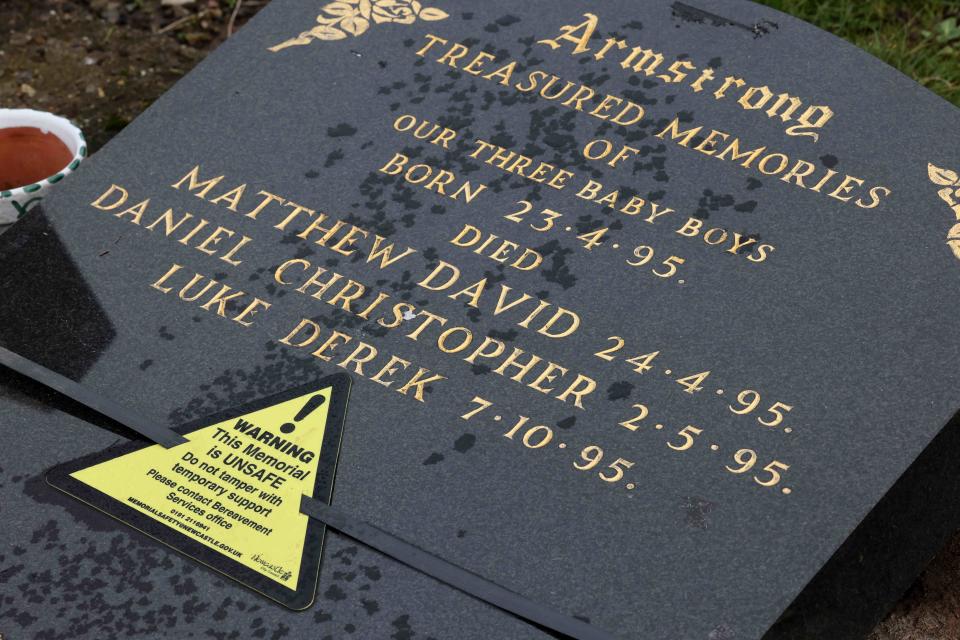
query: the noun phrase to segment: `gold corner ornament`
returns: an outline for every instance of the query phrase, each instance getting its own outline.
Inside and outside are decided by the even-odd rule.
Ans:
[[[377,24],[392,23],[410,25],[418,20],[437,21],[447,19],[450,15],[439,8],[425,7],[418,0],[339,0],[320,7],[322,12],[317,18],[318,25],[294,38],[285,41],[268,49],[274,53],[291,47],[311,44],[314,40],[329,41],[345,39],[349,36],[359,36],[366,32],[372,23]]]
[[[938,192],[939,197],[950,206],[958,221],[960,220],[960,178],[956,171],[940,168],[928,162],[928,176],[931,181],[942,188]],[[959,222],[948,231],[947,238],[947,244],[951,249],[956,258],[960,260],[960,222]]]

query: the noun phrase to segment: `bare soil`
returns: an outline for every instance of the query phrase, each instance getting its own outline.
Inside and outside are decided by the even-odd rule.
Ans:
[[[232,3],[222,0],[167,0],[168,5],[159,0],[121,2],[113,0],[0,0],[0,105],[7,108],[27,107],[51,111],[76,121],[85,132],[93,151],[102,146],[226,38],[231,25]],[[240,28],[266,1],[242,0],[232,28]]]

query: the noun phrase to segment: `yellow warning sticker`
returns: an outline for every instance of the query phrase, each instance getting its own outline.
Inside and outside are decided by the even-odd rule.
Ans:
[[[293,608],[304,608],[312,602],[316,586],[323,532],[322,525],[299,512],[303,494],[329,503],[350,379],[338,374],[312,385],[267,398],[179,429],[187,441],[177,446],[143,445],[104,452],[52,470],[48,477],[50,483]]]

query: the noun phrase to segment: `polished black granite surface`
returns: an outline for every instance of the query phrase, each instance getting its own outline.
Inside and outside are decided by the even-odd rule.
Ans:
[[[0,344],[129,407],[179,425],[342,371],[354,378],[332,504],[490,580],[625,639],[860,638],[912,580],[957,522],[953,415],[957,408],[958,259],[947,239],[959,209],[955,108],[845,42],[768,8],[737,0],[660,1],[312,2],[277,0],[90,161],[38,209],[0,237]],[[171,637],[546,638],[550,634],[333,532],[328,533],[316,603],[305,612],[290,612],[51,489],[42,479],[48,468],[136,436],[11,372],[3,372],[0,480],[0,632],[13,638]]]

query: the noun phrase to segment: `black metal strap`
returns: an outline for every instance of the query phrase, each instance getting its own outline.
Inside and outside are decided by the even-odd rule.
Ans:
[[[302,495],[301,512],[346,535],[450,586],[528,621],[577,640],[616,640],[614,636],[590,624],[538,603],[419,548],[391,534],[313,498]],[[0,346],[0,363],[64,395],[129,428],[152,441],[167,448],[187,442],[185,438],[160,422],[143,418],[126,408],[74,381]]]
[[[82,385],[72,380],[0,346],[0,364],[5,366],[50,388],[129,428],[152,441],[167,448],[187,442],[185,438],[161,422],[147,419],[101,395],[94,393]]]
[[[374,526],[348,515],[318,500],[303,496],[301,502],[301,512],[322,522],[346,535],[450,586],[475,597],[487,603],[551,630],[578,640],[615,640],[614,636],[588,623],[564,614],[507,589],[489,580],[442,559]]]

